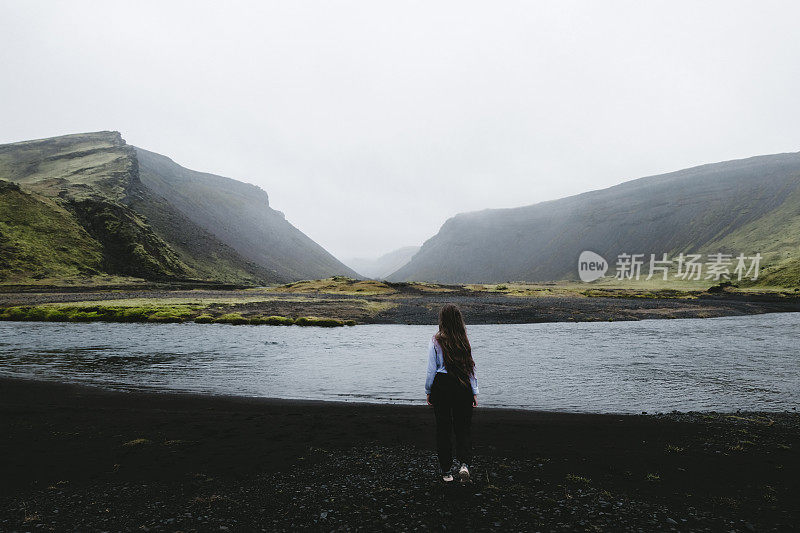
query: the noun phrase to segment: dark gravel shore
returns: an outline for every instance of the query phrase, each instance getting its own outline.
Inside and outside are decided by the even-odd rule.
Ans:
[[[113,392],[72,385],[0,379],[0,531],[141,531],[360,530],[701,531],[744,531],[795,530],[800,520],[799,460],[800,418],[797,413],[697,413],[630,416],[549,413],[477,408],[474,421],[475,455],[472,484],[443,485],[436,474],[433,447],[433,416],[427,407],[307,402],[170,394]]]

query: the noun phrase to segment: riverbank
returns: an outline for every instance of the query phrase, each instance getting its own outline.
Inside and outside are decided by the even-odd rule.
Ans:
[[[136,289],[44,291],[16,290],[12,287],[0,287],[0,320],[148,322],[176,322],[193,321],[206,323],[339,326],[359,324],[437,324],[437,310],[445,303],[457,303],[469,324],[607,321],[623,321],[670,318],[703,318],[800,311],[800,293],[793,290],[759,290],[722,287],[666,289],[658,286],[625,287],[570,284],[465,285],[458,286],[423,283],[392,283],[344,278],[331,278],[263,288],[218,290],[206,289]]]
[[[4,432],[0,447],[0,530],[68,529],[91,530],[247,530],[388,528],[578,530],[671,530],[752,531],[789,529],[798,523],[800,419],[796,413],[682,414],[634,416],[549,413],[477,408],[474,420],[474,483],[444,487],[435,474],[432,413],[425,407],[314,402],[111,391],[65,384],[0,379],[0,419]]]

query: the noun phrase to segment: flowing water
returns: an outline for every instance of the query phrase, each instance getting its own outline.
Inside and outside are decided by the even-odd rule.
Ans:
[[[632,413],[678,410],[795,410],[800,392],[800,312],[710,319],[648,320],[638,322],[477,325],[468,327],[476,365],[482,406],[565,411]],[[193,324],[144,324],[0,322],[0,375],[99,385],[116,389],[173,390],[264,397],[423,404],[428,342],[436,326],[379,325],[333,328]]]

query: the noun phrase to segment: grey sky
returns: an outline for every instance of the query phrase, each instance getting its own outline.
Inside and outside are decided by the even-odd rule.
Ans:
[[[101,129],[118,129],[129,143],[169,156],[182,165],[257,184],[269,192],[272,206],[285,212],[289,220],[338,257],[372,256],[429,239],[447,218],[461,211],[526,205],[703,163],[800,149],[800,41],[797,34],[799,2],[462,2],[142,2],[45,2],[0,0],[0,143]]]

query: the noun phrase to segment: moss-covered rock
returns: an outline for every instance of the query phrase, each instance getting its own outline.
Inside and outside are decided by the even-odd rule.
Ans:
[[[292,325],[296,322],[292,317],[276,316],[256,316],[249,318],[249,323],[256,325],[285,325],[287,326]]]
[[[310,317],[300,317],[295,320],[295,324],[301,326],[335,327],[343,326],[346,324],[341,320],[328,318]]]
[[[249,320],[241,315],[240,313],[227,313],[213,319],[214,324],[215,323],[232,324],[237,325],[248,324]]]

